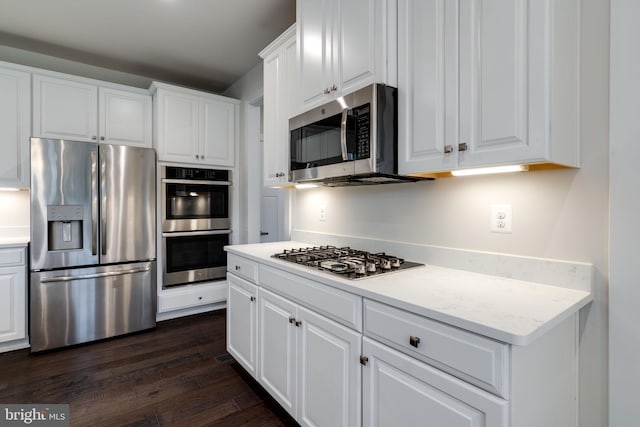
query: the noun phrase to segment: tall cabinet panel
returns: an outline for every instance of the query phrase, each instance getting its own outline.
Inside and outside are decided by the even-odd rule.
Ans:
[[[0,168],[0,187],[29,188],[29,162],[30,110],[31,105],[30,92],[30,74],[26,72],[0,67],[0,118]]]
[[[157,103],[155,125],[158,129],[156,140],[158,144],[157,149],[160,160],[192,163],[199,160],[198,120],[199,98],[189,94],[158,89],[155,95]]]
[[[456,168],[456,158],[444,155],[456,146],[457,132],[457,56],[457,36],[455,32],[458,8],[456,1],[440,0],[426,0],[422,1],[398,0],[398,59],[399,145],[400,172],[408,172],[418,169],[434,170]]]
[[[289,128],[288,123],[289,119],[297,113],[298,108],[297,75],[298,77],[295,29],[295,24],[279,37],[260,53],[264,60],[264,90],[263,121],[264,125],[263,136],[263,182],[265,186],[282,186],[288,183]]]
[[[236,115],[237,104],[222,102],[214,99],[200,98],[200,105],[202,141],[201,160],[207,163],[224,166],[233,166],[235,157],[236,121]]]

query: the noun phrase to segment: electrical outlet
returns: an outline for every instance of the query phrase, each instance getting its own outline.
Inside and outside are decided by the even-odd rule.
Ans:
[[[326,205],[320,205],[319,210],[319,220],[322,221],[326,221],[326,216],[327,212],[326,209]]]
[[[509,204],[501,204],[499,205],[495,204],[491,205],[490,226],[491,232],[500,233],[512,233],[512,206]]]

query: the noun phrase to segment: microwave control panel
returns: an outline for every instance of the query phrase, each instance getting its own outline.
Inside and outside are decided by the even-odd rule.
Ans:
[[[351,111],[355,117],[356,139],[356,146],[355,155],[356,159],[365,159],[370,157],[370,105],[368,103],[355,108]]]

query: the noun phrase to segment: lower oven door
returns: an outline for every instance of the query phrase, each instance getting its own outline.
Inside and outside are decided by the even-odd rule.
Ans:
[[[163,257],[163,288],[197,282],[225,279],[227,262],[224,247],[229,244],[229,238],[230,230],[217,230],[213,231],[201,231],[185,232],[163,233],[162,243]]]

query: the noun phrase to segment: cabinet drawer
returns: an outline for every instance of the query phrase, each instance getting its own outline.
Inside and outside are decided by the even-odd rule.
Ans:
[[[439,322],[370,300],[364,300],[364,334],[393,347],[411,356],[424,361],[501,397],[508,397],[508,386],[509,350],[508,345]]]
[[[0,267],[9,266],[25,265],[25,248],[4,248],[0,250]]]
[[[225,301],[227,296],[227,281],[222,281],[214,284],[187,286],[163,291],[158,297],[158,311],[162,313],[175,310],[197,306],[218,302]]]
[[[228,252],[227,257],[227,271],[231,272],[239,276],[255,283],[259,282],[258,281],[258,267],[257,263],[242,257],[236,255]]]
[[[260,264],[260,285],[274,291],[279,294],[292,299],[307,307],[357,331],[362,331],[362,297],[341,290],[327,285],[306,279],[302,277],[266,266]]]

